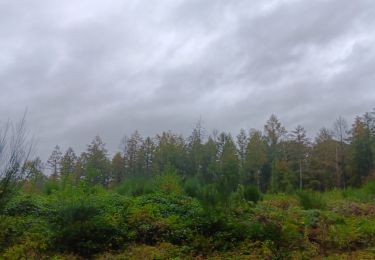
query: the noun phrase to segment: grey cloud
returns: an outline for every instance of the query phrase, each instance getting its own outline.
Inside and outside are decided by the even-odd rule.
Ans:
[[[38,139],[38,152],[45,159],[55,144],[60,144],[65,150],[69,145],[79,151],[97,134],[101,135],[111,151],[115,151],[122,136],[137,129],[147,136],[168,129],[188,135],[197,119],[202,116],[209,133],[212,128],[235,132],[242,128],[261,128],[271,113],[276,113],[289,129],[303,123],[312,135],[322,126],[330,127],[334,119],[341,115],[350,120],[355,116],[371,109],[374,105],[375,95],[373,69],[375,65],[374,36],[375,4],[372,0],[276,0],[236,1],[212,0],[163,0],[152,4],[148,1],[90,0],[76,2],[64,1],[5,1],[0,2],[0,121],[19,118],[27,106],[30,129]]]

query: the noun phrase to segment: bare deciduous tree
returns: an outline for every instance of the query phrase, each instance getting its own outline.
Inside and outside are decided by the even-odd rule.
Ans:
[[[0,127],[0,211],[5,205],[5,204],[9,199],[16,189],[21,180],[25,178],[26,172],[23,166],[29,157],[32,147],[32,143],[29,138],[25,126],[25,115],[18,123],[14,124],[9,121],[4,125]]]

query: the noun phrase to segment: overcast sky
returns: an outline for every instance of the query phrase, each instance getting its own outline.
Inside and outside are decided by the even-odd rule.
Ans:
[[[57,143],[64,150],[71,146],[78,152],[82,151],[95,135],[100,135],[112,152],[116,150],[122,136],[137,129],[144,135],[153,135],[165,129],[188,135],[196,122],[201,116],[208,132],[215,128],[236,134],[240,128],[262,128],[271,114],[275,113],[289,130],[302,123],[312,137],[321,126],[330,127],[338,116],[342,115],[350,122],[356,116],[375,108],[375,0],[160,0],[156,1],[90,0],[71,1],[63,0],[0,0],[0,121],[17,120],[28,109],[28,127],[37,140],[37,153],[45,159]]]

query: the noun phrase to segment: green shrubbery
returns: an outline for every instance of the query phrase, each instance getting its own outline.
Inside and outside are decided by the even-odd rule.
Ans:
[[[53,241],[58,251],[75,253],[84,256],[89,256],[96,253],[120,248],[124,241],[124,237],[121,230],[118,226],[116,220],[111,219],[111,216],[107,215],[108,213],[102,211],[99,207],[82,202],[83,203],[67,205],[58,211],[58,217],[53,221],[52,226],[55,235],[54,236]]]
[[[303,190],[296,192],[300,205],[302,208],[307,210],[310,209],[319,209],[324,210],[326,207],[326,202],[321,194],[317,192],[309,191],[306,190],[302,191]]]
[[[0,258],[11,259],[48,259],[54,256],[69,259],[79,258],[128,259],[167,259],[175,257],[188,258],[194,256],[229,258],[302,259],[317,257],[328,254],[336,254],[338,250],[347,252],[360,249],[363,254],[371,255],[371,251],[362,251],[375,245],[375,207],[367,201],[372,193],[371,185],[345,193],[334,191],[326,193],[317,193],[309,191],[300,191],[295,194],[278,194],[261,196],[254,186],[240,186],[224,200],[217,186],[210,184],[198,187],[194,197],[191,188],[195,186],[193,180],[189,183],[178,178],[172,173],[162,174],[149,191],[136,193],[105,190],[99,186],[88,186],[83,183],[75,185],[68,185],[43,194],[21,192],[9,202],[0,218]]]
[[[116,190],[119,194],[129,196],[138,196],[151,193],[155,191],[155,182],[153,179],[142,177],[132,177],[127,179],[123,182],[117,187],[116,186]]]
[[[366,184],[361,188],[360,189],[356,188],[349,188],[345,190],[342,191],[342,196],[347,199],[353,200],[361,202],[374,202],[375,200],[375,183],[374,181]]]

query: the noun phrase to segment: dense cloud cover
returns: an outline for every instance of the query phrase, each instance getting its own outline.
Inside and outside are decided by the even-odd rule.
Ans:
[[[372,109],[375,105],[375,0],[232,0],[164,0],[156,1],[84,0],[78,1],[44,0],[1,0],[0,8],[0,120],[18,119],[28,107],[28,123],[38,142],[38,152],[44,159],[57,143],[64,149],[71,146],[80,152],[95,135],[101,135],[112,151],[116,150],[122,136],[138,129],[144,135],[151,135],[168,129],[187,135],[201,115],[208,132],[214,128],[235,133],[241,128],[262,128],[270,114],[276,113],[289,130],[302,123],[313,136],[318,128],[332,125],[334,119],[341,115],[350,120],[356,115]]]

